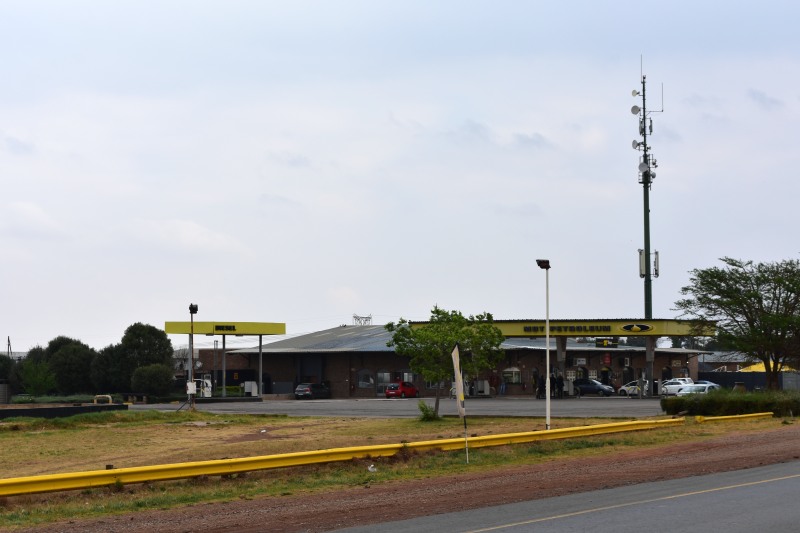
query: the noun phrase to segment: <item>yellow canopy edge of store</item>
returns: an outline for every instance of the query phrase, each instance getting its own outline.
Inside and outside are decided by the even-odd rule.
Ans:
[[[584,320],[549,320],[550,329],[550,336],[560,337],[616,337],[639,336],[715,336],[714,328],[709,328],[703,331],[695,331],[693,322],[689,321],[666,319],[614,319],[604,320],[600,319]],[[502,333],[506,337],[546,337],[546,322],[542,320],[494,320],[494,324]],[[413,322],[412,327],[423,327],[427,322]]]
[[[551,320],[549,321],[550,329],[550,336],[579,337],[596,337],[655,336],[689,336],[693,335],[712,336],[716,333],[712,329],[696,332],[693,322],[667,319],[621,319],[599,320]],[[495,320],[494,323],[506,337],[537,337],[546,335],[546,324],[545,320],[525,321],[511,321]]]
[[[189,334],[193,332],[199,335],[282,335],[286,334],[286,327],[285,323],[241,322],[218,322],[196,321],[193,324],[193,331],[191,321],[184,321],[174,322],[165,322],[165,327],[164,329],[167,334]]]

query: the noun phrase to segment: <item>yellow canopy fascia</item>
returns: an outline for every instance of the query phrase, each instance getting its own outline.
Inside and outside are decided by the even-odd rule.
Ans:
[[[188,321],[181,321],[179,322],[165,322],[165,332],[168,334],[188,334],[192,333],[200,335],[280,335],[286,334],[286,323],[239,322],[218,322],[196,321],[192,322]]]

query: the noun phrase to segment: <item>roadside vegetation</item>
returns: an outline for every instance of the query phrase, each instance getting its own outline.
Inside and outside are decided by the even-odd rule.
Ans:
[[[722,389],[703,394],[693,394],[682,396],[661,398],[661,406],[665,413],[669,415],[686,414],[692,416],[726,416],[756,413],[771,412],[780,417],[792,417],[800,412],[800,391],[763,391],[743,393],[736,391]]]
[[[431,422],[410,419],[296,418],[281,416],[215,415],[196,412],[166,412],[147,411],[98,413],[51,420],[31,419],[9,419],[0,423],[0,470],[3,478],[136,466],[265,455],[339,447],[456,438],[463,437],[463,422],[457,418],[444,418]],[[165,509],[201,503],[275,496],[284,496],[501,468],[567,457],[590,457],[630,448],[650,447],[711,437],[730,431],[758,431],[776,427],[782,423],[779,419],[762,419],[730,424],[694,424],[690,419],[685,426],[621,434],[469,450],[470,462],[466,465],[464,452],[400,453],[396,456],[248,473],[239,475],[131,485],[6,498],[0,499],[0,522],[3,528],[34,526],[68,518],[83,518],[153,509]],[[469,434],[475,436],[545,429],[543,418],[470,418]],[[553,419],[553,429],[612,422],[608,419]]]

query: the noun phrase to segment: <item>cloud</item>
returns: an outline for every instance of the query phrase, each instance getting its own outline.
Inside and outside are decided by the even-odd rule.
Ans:
[[[11,154],[20,156],[33,154],[35,151],[34,145],[11,136],[6,136],[3,140],[6,150]]]
[[[248,250],[237,238],[223,232],[207,228],[191,220],[179,219],[166,219],[164,220],[139,220],[132,223],[128,230],[133,238],[138,241],[162,249],[194,254],[250,254]]]
[[[284,166],[295,168],[302,168],[311,166],[311,162],[309,158],[301,154],[285,151],[279,152],[269,154],[269,159],[272,161]]]
[[[264,193],[259,196],[260,203],[271,208],[292,209],[296,209],[302,207],[302,204],[286,196],[268,193]]]
[[[24,201],[17,201],[10,204],[0,212],[0,231],[7,235],[24,239],[30,239],[53,240],[64,236],[64,231],[58,222],[48,211],[36,204]]]
[[[362,304],[363,300],[357,290],[352,287],[346,286],[330,287],[326,292],[327,300],[337,308],[346,310],[355,308]]]
[[[748,97],[763,109],[769,111],[779,108],[781,108],[785,105],[782,101],[772,97],[761,91],[752,89],[748,91]]]
[[[543,211],[540,205],[533,203],[522,203],[524,204],[508,205],[495,205],[493,209],[495,214],[516,217],[527,217],[534,218],[542,216]]]
[[[542,135],[538,133],[526,134],[516,133],[518,134],[514,134],[514,141],[517,146],[525,148],[545,148],[551,146],[551,143]]]
[[[448,136],[458,144],[462,144],[466,143],[473,144],[489,144],[492,142],[490,129],[485,125],[471,120],[468,120],[457,128],[448,132]]]

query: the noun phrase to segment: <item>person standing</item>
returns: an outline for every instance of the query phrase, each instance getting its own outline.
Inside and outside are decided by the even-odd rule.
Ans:
[[[563,399],[564,384],[564,380],[563,375],[559,374],[556,379],[556,384],[557,396],[559,399]]]
[[[536,399],[546,399],[546,383],[544,375],[540,374],[538,378],[537,394]]]

